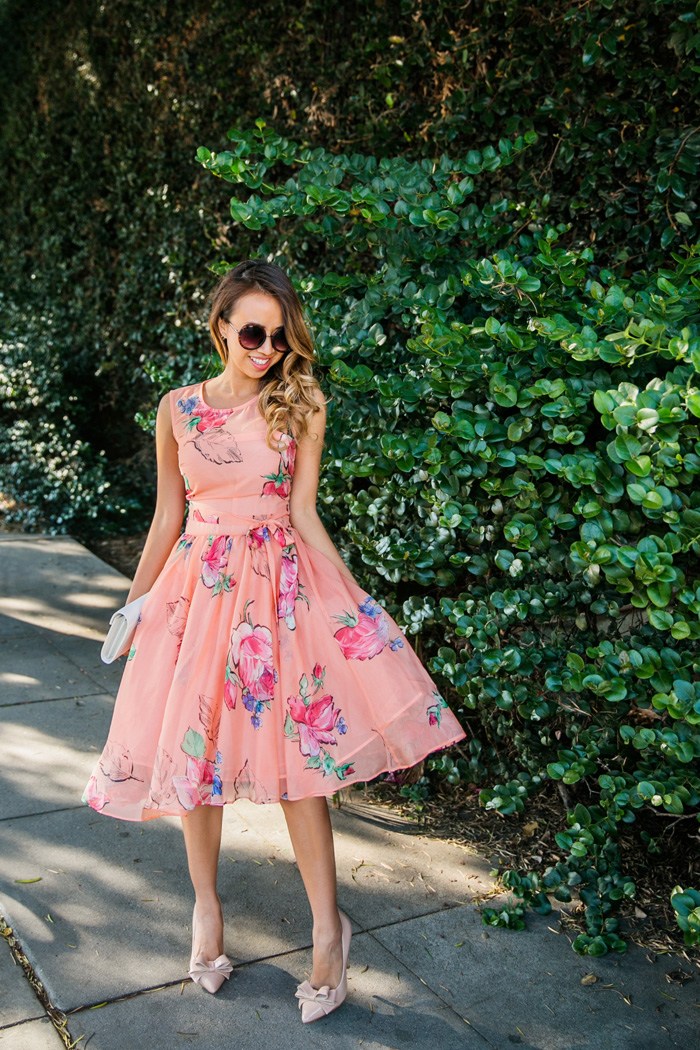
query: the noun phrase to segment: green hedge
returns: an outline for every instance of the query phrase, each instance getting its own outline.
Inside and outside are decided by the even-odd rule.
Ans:
[[[521,203],[520,220],[566,224],[568,244],[594,244],[598,262],[631,272],[696,239],[700,136],[693,118],[698,98],[698,15],[691,0],[597,0],[584,4],[523,5],[516,0],[480,0],[460,6],[441,0],[390,0],[380,5],[348,0],[340,20],[326,0],[302,0],[293,6],[273,0],[237,19],[224,0],[177,0],[164,4],[35,1],[5,0],[0,4],[0,34],[8,43],[0,70],[0,200],[4,249],[0,293],[0,358],[12,372],[14,353],[10,328],[33,336],[35,357],[42,354],[37,318],[50,316],[55,386],[69,411],[77,442],[105,452],[106,481],[129,510],[106,523],[144,528],[152,510],[155,484],[150,441],[133,422],[153,402],[152,376],[165,369],[184,381],[200,373],[208,345],[202,323],[204,275],[213,251],[242,259],[256,242],[254,231],[221,223],[221,188],[190,162],[195,148],[235,120],[250,125],[258,114],[310,147],[321,144],[331,153],[357,148],[366,156],[383,153],[414,163],[443,151],[458,157],[536,132],[530,148],[508,165],[488,164],[479,188],[481,208],[505,196]],[[4,476],[5,495],[15,499],[25,526],[60,531],[85,517],[78,488],[56,468],[41,482],[44,458],[27,437],[15,472]],[[32,401],[13,400],[7,419],[32,416]],[[337,269],[324,242],[317,251],[316,269]],[[472,249],[489,241],[468,233]]]
[[[558,246],[566,228],[547,226],[536,207],[500,197],[485,204],[484,180],[535,143],[532,134],[460,156],[417,162],[307,149],[278,135],[259,120],[254,131],[232,130],[223,153],[200,147],[197,158],[215,176],[245,189],[230,201],[231,218],[260,234],[259,252],[292,266],[313,320],[320,363],[334,400],[329,416],[329,474],[323,478],[322,501],[332,530],[360,578],[384,576],[386,600],[431,654],[430,665],[470,731],[467,749],[429,762],[443,776],[482,784],[481,803],[502,815],[521,812],[547,779],[561,783],[569,814],[556,839],[562,859],[542,872],[507,872],[505,884],[542,910],[577,893],[586,906],[586,929],[574,946],[593,955],[624,948],[617,911],[636,892],[633,878],[621,870],[618,830],[644,814],[662,828],[664,816],[700,816],[700,686],[697,681],[700,628],[700,280],[700,245],[673,253],[661,269],[624,278],[596,264],[594,250]],[[686,904],[694,891],[673,898]]]
[[[277,259],[292,273],[312,315],[324,384],[332,394],[321,508],[358,578],[382,579],[385,602],[407,627],[470,732],[468,746],[430,761],[436,775],[481,786],[483,804],[500,815],[519,812],[540,785],[557,782],[570,815],[559,831],[560,862],[548,871],[506,873],[505,880],[535,907],[577,891],[587,906],[587,934],[576,946],[594,953],[620,947],[616,912],[635,890],[619,859],[619,828],[633,829],[653,852],[666,819],[697,828],[698,412],[697,201],[700,137],[692,117],[698,101],[698,13],[690,0],[600,0],[574,5],[393,0],[378,6],[350,0],[340,20],[325,0],[270,1],[241,22],[222,0],[152,4],[0,3],[0,30],[11,43],[0,72],[0,202],[6,239],[0,291],[0,388],[3,392],[0,484],[17,521],[32,529],[140,528],[150,519],[154,489],[152,422],[158,391],[203,375],[209,351],[203,311],[207,264],[216,272],[250,253]],[[676,886],[670,899],[688,944],[698,940],[698,891]],[[222,152],[217,137],[233,120],[249,129],[261,113],[258,131],[234,131]],[[227,181],[243,188],[226,215]]]

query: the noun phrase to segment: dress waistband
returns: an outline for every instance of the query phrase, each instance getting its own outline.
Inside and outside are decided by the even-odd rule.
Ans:
[[[203,501],[189,500],[188,505],[188,513],[185,525],[185,532],[189,534],[226,535],[235,535],[244,534],[266,526],[287,529],[291,528],[288,504],[283,504],[273,512],[256,514],[240,514],[230,511],[223,511]]]

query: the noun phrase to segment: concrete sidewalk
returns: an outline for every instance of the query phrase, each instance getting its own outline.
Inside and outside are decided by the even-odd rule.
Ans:
[[[294,996],[296,984],[311,973],[310,914],[279,806],[256,806],[243,799],[225,808],[220,887],[227,922],[226,949],[236,967],[230,981],[213,997],[187,980],[192,899],[179,818],[163,818],[143,824],[107,819],[81,804],[81,793],[106,735],[124,660],[108,668],[99,661],[99,649],[110,613],[125,599],[129,581],[70,538],[0,533],[0,785],[0,914],[12,928],[53,1006],[66,1015],[69,1036],[91,1050],[162,1050],[206,1044],[207,1050],[315,1047],[437,1050],[496,1048],[631,1050],[698,1046],[698,975],[682,983],[678,971],[693,972],[678,957],[658,957],[655,962],[634,948],[625,957],[590,960],[576,956],[556,917],[528,919],[530,930],[520,934],[484,928],[473,900],[492,890],[488,862],[456,845],[430,838],[355,788],[331,814],[335,835],[340,904],[353,921],[348,999],[341,1009],[314,1025],[302,1025]],[[5,942],[0,945],[0,1050],[45,1050],[65,1045]]]

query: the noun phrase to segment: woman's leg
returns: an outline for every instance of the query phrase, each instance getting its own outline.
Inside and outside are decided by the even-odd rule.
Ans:
[[[337,906],[336,871],[332,827],[326,796],[316,796],[298,800],[281,800],[294,853],[309,901],[313,918],[313,966],[310,982],[316,989],[326,984],[336,988],[342,975],[342,931]]]
[[[189,872],[195,894],[197,922],[197,943],[192,945],[195,956],[201,955],[208,960],[215,960],[223,951],[223,915],[217,891],[217,878],[222,826],[223,806],[200,805],[182,818],[183,832],[187,854]]]

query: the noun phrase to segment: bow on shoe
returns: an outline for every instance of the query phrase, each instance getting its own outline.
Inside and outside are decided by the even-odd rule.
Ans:
[[[189,972],[190,977],[196,982],[201,979],[203,974],[215,973],[222,974],[227,980],[233,969],[233,967],[228,957],[224,953],[213,961],[207,961],[198,959],[192,963]]]
[[[332,1008],[336,1005],[336,989],[331,989],[329,985],[324,985],[317,989],[307,980],[298,985],[295,995],[299,1000],[299,1006],[301,1007],[303,1002],[311,1002],[319,1006],[325,1010],[326,1004]]]

